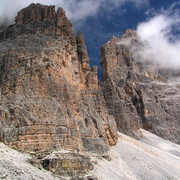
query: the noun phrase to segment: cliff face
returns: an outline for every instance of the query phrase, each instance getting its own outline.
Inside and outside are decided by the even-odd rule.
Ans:
[[[72,26],[67,18],[63,9],[59,8],[56,13],[54,6],[46,6],[39,4],[31,4],[30,6],[21,10],[16,17],[15,24],[4,29],[0,33],[0,141],[14,148],[29,152],[38,152],[63,149],[81,152],[88,151],[99,153],[106,153],[110,145],[116,144],[117,138],[117,130],[131,136],[136,137],[140,135],[140,127],[148,130],[162,137],[177,143],[180,143],[179,131],[180,117],[179,111],[180,107],[180,83],[174,80],[179,78],[171,74],[171,82],[166,77],[170,75],[170,71],[157,69],[156,65],[149,62],[135,59],[133,53],[134,49],[142,45],[135,31],[129,30],[120,38],[114,37],[101,47],[101,61],[103,72],[103,83],[99,85],[97,77],[97,67],[90,68],[88,55],[83,34],[80,32],[74,37]]]
[[[16,23],[0,33],[0,88],[1,92],[0,111],[0,141],[14,148],[29,152],[39,152],[47,150],[60,149],[84,151],[90,151],[99,153],[103,153],[107,151],[109,146],[115,144],[117,139],[117,130],[114,118],[107,112],[105,102],[102,91],[98,84],[97,73],[97,67],[90,69],[87,51],[82,33],[78,33],[76,38],[74,37],[71,23],[67,19],[63,9],[59,8],[56,13],[54,6],[46,6],[38,4],[31,4],[30,6],[20,11],[16,18]]]
[[[178,128],[180,125],[180,115],[179,111],[180,107],[180,79],[176,72],[173,76],[173,71],[166,69],[159,69],[157,65],[145,59],[135,57],[134,53],[138,51],[138,48],[143,48],[143,44],[138,37],[135,31],[127,30],[125,34],[120,38],[112,37],[111,40],[101,47],[101,63],[103,71],[103,76],[104,86],[103,90],[107,108],[110,115],[114,117],[117,123],[118,130],[126,134],[133,136],[137,133],[139,128],[141,127],[175,143],[180,143],[180,129]]]

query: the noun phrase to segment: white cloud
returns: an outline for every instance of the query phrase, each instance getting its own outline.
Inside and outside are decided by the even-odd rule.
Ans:
[[[1,5],[0,8],[0,25],[4,22],[9,23],[13,23],[17,12],[18,11],[24,7],[28,6],[31,3],[40,3],[48,5],[56,5],[56,7],[60,7],[64,8],[67,14],[68,18],[75,22],[75,21],[79,21],[83,20],[87,17],[89,16],[93,16],[100,12],[102,7],[104,7],[108,10],[110,10],[114,8],[119,7],[123,5],[128,2],[130,2],[134,3],[137,8],[141,6],[142,5],[148,4],[149,0],[135,0],[137,1],[131,0],[23,0],[25,1],[19,0],[13,0],[13,2],[10,0],[0,0]]]
[[[150,62],[154,64],[159,68],[166,68],[174,70],[180,70],[180,14],[180,7],[179,9],[180,1],[179,3],[175,3],[170,6],[167,10],[161,9],[158,12],[153,9],[151,9],[148,13],[150,12],[151,16],[155,15],[147,21],[142,23],[138,24],[137,29],[138,38],[140,42],[139,44],[132,43],[134,38],[132,37],[128,38],[123,38],[117,43],[127,46],[131,47],[132,53],[135,61],[146,62]]]
[[[110,2],[116,6],[116,7],[124,4],[128,2],[130,2],[134,4],[135,6],[139,8],[140,7],[145,6],[143,5],[148,5],[149,4],[149,0],[111,0]]]
[[[180,49],[180,40],[177,35],[176,35],[172,32],[178,29],[175,28],[180,26],[180,16],[176,14],[170,16],[167,14],[161,14],[154,17],[148,21],[143,23],[139,24],[137,28],[137,32],[141,40],[145,45],[145,47],[144,47],[138,51],[139,55],[145,59],[151,60],[153,62],[157,64],[161,67],[176,69],[180,69],[180,55],[179,57]]]

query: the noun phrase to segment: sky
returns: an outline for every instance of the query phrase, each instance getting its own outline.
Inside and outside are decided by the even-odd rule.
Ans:
[[[176,0],[0,0],[0,24],[4,23],[13,24],[14,18],[20,9],[27,6],[32,2],[50,5],[56,5],[56,8],[60,7],[64,8],[68,17],[72,21],[75,33],[80,30],[84,34],[90,58],[91,65],[98,65],[100,73],[100,52],[99,47],[105,43],[114,35],[120,37],[126,29],[133,29],[137,31],[143,41],[145,41],[149,43],[148,47],[142,55],[156,57],[158,53],[159,55],[158,61],[164,60],[163,64],[167,64],[173,68],[180,67],[178,55],[180,51],[180,1]],[[168,52],[170,53],[163,53]]]

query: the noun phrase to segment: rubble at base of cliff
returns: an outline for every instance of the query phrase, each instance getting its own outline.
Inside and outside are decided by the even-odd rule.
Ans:
[[[90,159],[90,161],[94,167],[93,170],[91,169],[84,174],[72,174],[72,165],[75,172],[82,170],[77,163],[73,163],[75,159],[71,158],[73,153],[68,151],[64,150],[53,152],[48,155],[46,154],[40,156],[46,156],[42,160],[39,155],[34,156],[23,153],[23,154],[15,150],[11,149],[2,143],[0,143],[0,179],[9,180],[15,179],[30,180],[32,179],[37,180],[46,178],[46,180],[120,180],[143,179],[180,179],[180,149],[179,145],[172,143],[150,133],[142,129],[140,129],[143,135],[138,141],[123,134],[119,133],[118,143],[114,146],[110,148],[108,155],[111,158],[101,157],[91,153],[85,153],[83,157],[88,157],[87,160]],[[44,169],[40,161],[43,161],[51,158],[51,162],[55,161],[49,166],[50,172]],[[59,158],[63,156],[66,156],[63,163],[64,169],[60,168],[56,166]],[[83,156],[82,154],[78,154],[78,156]],[[63,161],[59,161],[60,165]],[[61,175],[57,172],[61,171]],[[72,155],[68,156],[69,152]],[[64,173],[62,177],[62,172]]]

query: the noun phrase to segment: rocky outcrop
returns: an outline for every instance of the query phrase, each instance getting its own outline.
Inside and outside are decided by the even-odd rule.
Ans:
[[[62,8],[60,8],[55,12],[55,6],[46,6],[38,4],[31,4],[30,6],[20,11],[16,18],[16,23],[0,33],[0,88],[1,92],[0,111],[0,141],[14,148],[29,152],[37,152],[48,151],[56,149],[63,149],[82,152],[87,151],[98,153],[106,153],[110,145],[115,145],[117,138],[117,132],[116,123],[113,117],[109,115],[101,88],[98,84],[97,73],[97,69],[94,67],[90,70],[88,57],[83,35],[79,32],[76,38],[74,37],[71,23],[68,21]]]
[[[180,104],[180,82],[176,71],[173,76],[172,70],[164,69],[159,69],[157,65],[145,59],[141,59],[141,57],[135,58],[134,53],[138,51],[138,48],[143,48],[143,44],[138,37],[135,31],[127,30],[123,36],[119,38],[114,37],[104,45],[101,48],[101,63],[103,71],[103,89],[107,107],[109,114],[113,116],[117,122],[118,130],[133,137],[137,136],[138,130],[141,127],[175,143],[180,143],[180,129],[178,128],[180,124],[180,116],[179,112]]]
[[[54,23],[54,22],[56,18],[55,6],[46,6],[39,4],[31,4],[29,7],[25,8],[18,12],[18,14],[15,20],[15,23],[17,24],[21,24],[38,23],[45,22]]]
[[[83,72],[86,72],[90,70],[89,59],[87,49],[85,43],[84,37],[82,33],[80,32],[78,32],[76,38],[77,45],[77,49],[79,60],[82,66],[81,68]]]
[[[0,39],[2,39],[13,38],[22,34],[32,35],[31,34],[41,35],[43,34],[47,36],[65,36],[70,38],[70,37],[74,38],[74,35],[71,22],[68,20],[63,9],[62,8],[58,8],[57,13],[55,10],[55,6],[47,6],[39,4],[34,4],[35,3],[32,4],[26,8],[25,8],[18,12],[17,16],[15,19],[15,24],[8,27],[4,32],[0,34]]]
[[[49,171],[51,171],[51,172],[62,176],[66,176],[75,177],[82,176],[88,173],[88,171],[92,170],[93,169],[93,165],[90,161],[90,159],[88,156],[84,156],[79,154],[73,153],[61,153],[58,152],[51,154],[43,159],[42,162],[43,167]]]

